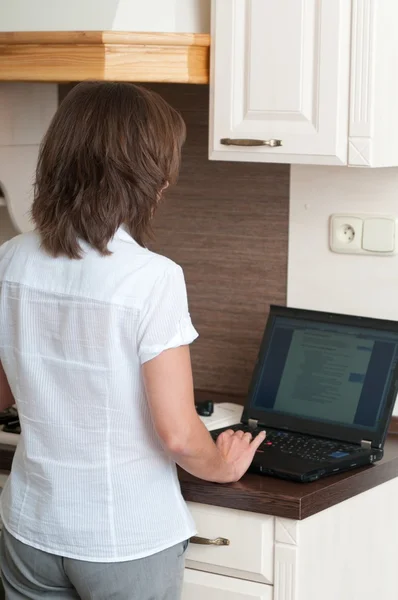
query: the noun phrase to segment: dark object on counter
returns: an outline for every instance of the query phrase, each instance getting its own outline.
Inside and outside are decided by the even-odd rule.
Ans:
[[[7,409],[0,413],[0,422],[1,430],[8,433],[20,434],[21,432],[20,424],[19,420],[18,413],[15,407],[12,407]]]
[[[206,401],[204,402],[200,402],[195,404],[196,409],[197,413],[201,416],[208,417],[212,415],[214,411],[214,403],[211,401]]]
[[[13,420],[8,422],[2,429],[3,432],[18,434],[20,434],[21,430],[19,418],[17,418]]]
[[[18,415],[17,410],[13,407],[7,409],[2,412],[0,412],[0,425],[3,424],[7,424],[18,419]]]
[[[265,429],[268,436],[256,452],[251,468],[254,472],[302,482],[311,482],[325,476],[374,463],[382,458],[385,441],[398,389],[398,324],[392,321],[282,307],[271,306],[270,312],[241,421],[229,429],[248,431],[254,436]],[[210,432],[216,440],[223,429]]]

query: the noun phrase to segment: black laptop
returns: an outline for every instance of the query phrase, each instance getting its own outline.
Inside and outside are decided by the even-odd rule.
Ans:
[[[382,459],[384,444],[398,388],[398,322],[272,306],[270,312],[241,421],[231,428],[248,430],[255,434],[265,428],[268,436],[255,455],[251,470],[260,473],[303,482],[309,482],[328,475],[369,464]],[[212,432],[215,439],[225,428]]]

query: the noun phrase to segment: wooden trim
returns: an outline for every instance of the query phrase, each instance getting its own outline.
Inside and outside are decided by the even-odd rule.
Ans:
[[[35,81],[58,82],[78,81],[90,79],[125,81],[187,83],[202,84],[209,81],[209,58],[210,36],[206,34],[172,33],[120,32],[106,31],[74,32],[0,32],[0,81]]]
[[[4,44],[25,45],[37,44],[42,45],[48,44],[55,45],[70,45],[79,44],[88,45],[105,44],[151,45],[166,46],[199,46],[210,47],[210,34],[182,33],[127,32],[115,31],[50,31],[36,32],[30,31],[28,32],[0,32],[0,45]]]

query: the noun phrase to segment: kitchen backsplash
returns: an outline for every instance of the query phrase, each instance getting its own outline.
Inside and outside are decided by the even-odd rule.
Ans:
[[[161,94],[174,106],[181,111],[187,124],[187,141],[184,149],[182,170],[178,186],[167,195],[156,219],[156,242],[154,249],[169,256],[183,266],[186,276],[192,319],[201,337],[191,347],[196,388],[245,396],[263,332],[270,303],[286,304],[289,196],[289,166],[274,164],[234,163],[208,161],[208,86],[158,84],[151,87]]]

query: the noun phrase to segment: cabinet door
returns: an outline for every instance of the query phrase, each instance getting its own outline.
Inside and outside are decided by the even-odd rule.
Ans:
[[[350,93],[349,164],[354,166],[369,167],[398,167],[398,146],[396,142],[398,134],[398,113],[396,109],[398,101],[398,88],[395,77],[391,77],[398,59],[398,39],[396,33],[396,25],[398,17],[398,3],[394,0],[385,0],[379,3],[372,0],[352,0],[351,87]]]
[[[273,596],[273,587],[268,585],[250,582],[223,576],[186,569],[184,576],[184,583],[183,587],[182,600],[272,600]]]
[[[350,42],[350,20],[351,2],[347,0],[213,0],[212,21],[211,109],[210,130],[210,159],[261,162],[280,162],[318,164],[347,164]],[[281,140],[282,146],[239,146],[221,144],[224,138],[235,140]]]

